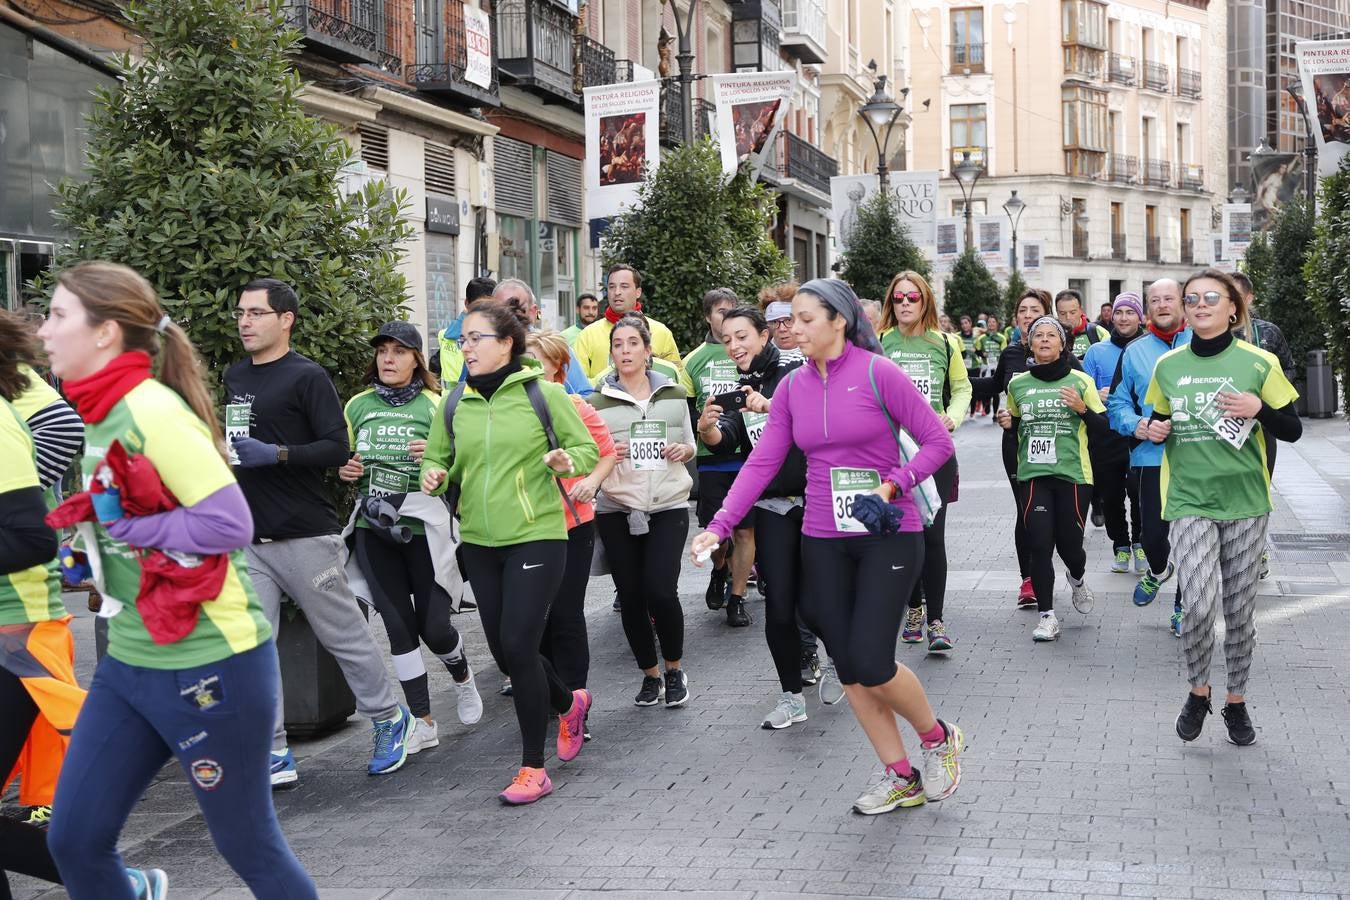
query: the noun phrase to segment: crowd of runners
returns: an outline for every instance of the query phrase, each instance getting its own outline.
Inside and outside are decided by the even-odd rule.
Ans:
[[[1181,641],[1190,685],[1175,731],[1192,742],[1211,711],[1209,675],[1216,616],[1224,615],[1227,692],[1222,714],[1230,741],[1245,746],[1257,737],[1245,705],[1276,443],[1300,438],[1287,352],[1277,328],[1254,317],[1250,282],[1212,269],[1121,294],[1090,323],[1076,291],[1026,290],[1004,328],[993,314],[944,323],[928,280],[914,271],[896,273],[882,302],[863,301],[840,279],[768,285],[752,300],[718,288],[702,297],[705,341],[683,357],[669,328],[644,313],[642,275],[627,265],[608,272],[605,304],[589,293],[577,300],[578,325],[561,333],[539,328],[536,297],[520,280],[469,282],[464,312],[429,343],[410,322],[387,322],[372,335],[363,389],[343,399],[322,367],[290,348],[305,311],[293,287],[268,277],[243,286],[235,308],[242,359],[223,373],[224,409],[214,406],[190,342],[143,277],[123,266],[92,261],[61,272],[44,322],[0,312],[0,768],[33,812],[28,822],[0,817],[0,868],[64,884],[73,898],[165,897],[167,878],[159,869],[124,869],[116,838],[145,789],[170,757],[182,766],[219,852],[259,898],[318,896],[279,828],[270,792],[303,785],[284,726],[275,635],[288,597],[338,664],[373,735],[369,775],[386,775],[440,742],[422,646],[448,670],[458,722],[472,726],[484,714],[478,679],[494,668],[518,718],[521,764],[499,795],[504,804],[530,804],[552,793],[547,740],[555,719],[554,774],[584,749],[592,704],[627,702],[591,696],[585,596],[591,578],[608,575],[634,664],[632,704],[672,709],[697,701],[699,673],[686,671],[685,613],[676,587],[683,562],[711,567],[704,601],[734,629],[752,625],[747,592],[763,594],[763,629],[781,690],[758,725],[779,730],[807,720],[806,686],[826,705],[846,700],[876,754],[878,771],[851,805],[867,815],[949,798],[960,783],[964,732],[935,712],[917,676],[895,658],[897,640],[957,654],[961,608],[947,605],[946,516],[961,483],[952,435],[972,413],[1000,426],[1020,584],[1008,584],[1009,603],[1038,612],[1031,640],[1059,640],[1055,555],[1060,557],[1074,611],[1087,616],[1095,605],[1085,546],[1088,521],[1105,528],[1115,574],[1134,572],[1133,603],[1145,608],[1175,579],[1170,628]],[[87,691],[77,683],[62,584],[88,577],[96,586],[109,642]],[[453,615],[477,609],[487,649],[467,648]],[[345,522],[334,511],[332,473],[356,496]],[[377,612],[391,649],[388,667],[362,611]],[[901,734],[902,719],[918,737],[914,757]]]

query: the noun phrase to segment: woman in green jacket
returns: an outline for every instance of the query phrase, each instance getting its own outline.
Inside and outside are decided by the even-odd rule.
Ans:
[[[526,328],[504,302],[480,302],[465,319],[459,341],[468,373],[466,387],[451,413],[451,430],[447,430],[445,403],[459,392],[448,392],[433,421],[421,467],[421,489],[432,495],[442,494],[451,483],[458,485],[463,559],[492,656],[512,682],[514,703],[523,744],[521,769],[499,798],[511,805],[530,803],[552,792],[552,784],[544,768],[544,747],[549,707],[561,716],[557,749],[560,761],[572,760],[581,748],[584,719],[592,701],[588,690],[568,691],[539,650],[550,601],[557,593],[566,564],[567,532],[556,476],[588,474],[597,462],[598,448],[561,386],[543,381],[540,369],[521,364],[526,350]],[[558,446],[551,449],[545,428],[529,397],[536,388],[546,403]]]

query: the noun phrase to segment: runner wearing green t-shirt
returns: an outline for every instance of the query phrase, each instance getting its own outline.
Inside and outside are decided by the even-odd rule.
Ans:
[[[1019,502],[1031,552],[1030,568],[1041,618],[1032,635],[1037,642],[1057,640],[1061,629],[1053,608],[1054,581],[1053,554],[1056,549],[1067,568],[1074,609],[1085,614],[1092,610],[1096,598],[1084,581],[1087,557],[1083,547],[1083,530],[1092,491],[1092,471],[1088,451],[1088,435],[1106,429],[1105,409],[1090,376],[1069,366],[1065,328],[1048,314],[1030,325],[1032,366],[1008,382],[1008,409],[999,414],[999,424],[1017,432],[1016,474],[1020,489]]]
[[[977,350],[981,364],[979,373],[981,377],[990,377],[998,365],[1001,354],[1008,345],[1008,337],[999,330],[999,322],[996,316],[991,315],[986,320],[986,332],[977,340]],[[976,397],[981,415],[996,413],[999,405],[999,392]]]
[[[1282,372],[1277,356],[1231,336],[1230,325],[1244,318],[1243,296],[1228,274],[1208,268],[1189,279],[1182,291],[1187,320],[1194,334],[1190,343],[1158,358],[1145,400],[1154,407],[1147,438],[1164,446],[1160,480],[1163,519],[1169,521],[1181,595],[1187,607],[1182,629],[1190,692],[1175,727],[1183,741],[1196,740],[1211,709],[1209,678],[1215,620],[1221,601],[1224,619],[1227,701],[1222,712],[1232,744],[1250,745],[1256,738],[1244,700],[1255,641],[1253,617],[1267,522],[1272,505],[1265,449],[1268,440],[1296,441],[1303,431],[1293,404],[1298,395]]]

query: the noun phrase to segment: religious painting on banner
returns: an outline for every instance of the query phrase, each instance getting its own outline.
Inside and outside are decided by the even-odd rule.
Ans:
[[[584,92],[586,148],[585,179],[588,216],[593,219],[611,217],[636,204],[640,187],[645,179],[659,165],[659,117],[660,85],[658,81],[586,87]]]
[[[1281,207],[1290,201],[1300,192],[1303,182],[1303,167],[1300,157],[1291,153],[1273,153],[1251,155],[1252,179],[1252,227],[1255,232],[1263,231],[1272,226]]]
[[[1314,121],[1312,129],[1318,152],[1318,175],[1324,178],[1336,173],[1343,157],[1350,153],[1350,41],[1301,41],[1295,47],[1305,102]]]
[[[729,176],[734,174],[742,163],[749,162],[751,177],[757,177],[786,115],[797,76],[794,72],[752,72],[710,76],[713,101],[716,108],[716,139],[719,145],[723,173]]]

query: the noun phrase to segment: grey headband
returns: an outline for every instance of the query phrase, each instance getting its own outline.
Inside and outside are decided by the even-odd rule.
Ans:
[[[846,324],[846,335],[851,342],[860,347],[875,353],[881,353],[881,346],[856,294],[845,281],[837,279],[814,279],[802,285],[799,291],[816,295],[826,304],[844,317]]]
[[[1037,329],[1044,324],[1049,324],[1055,327],[1061,339],[1062,345],[1067,346],[1067,334],[1063,325],[1053,316],[1046,315],[1038,318],[1033,322],[1028,330],[1028,336],[1033,338]]]

